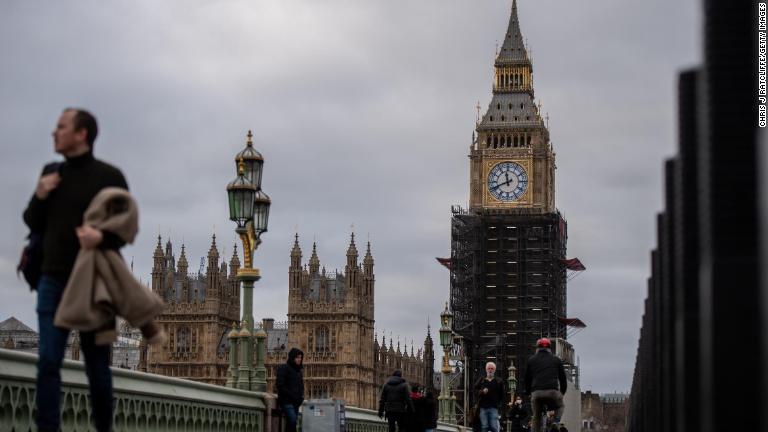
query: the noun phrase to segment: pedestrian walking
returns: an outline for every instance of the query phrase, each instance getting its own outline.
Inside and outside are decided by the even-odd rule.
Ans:
[[[528,430],[528,426],[531,415],[530,412],[530,407],[524,404],[521,396],[517,395],[511,404],[507,418],[511,426],[511,432],[523,432]]]
[[[303,353],[300,349],[294,347],[290,349],[286,363],[279,366],[277,372],[276,381],[277,397],[277,404],[286,416],[287,421],[286,428],[286,432],[296,432],[297,426],[298,411],[304,399],[304,387],[302,371]]]
[[[104,312],[82,297],[74,296],[71,304],[90,314],[71,327],[54,320],[61,312],[73,312],[70,308],[60,308],[60,302],[69,290],[68,284],[77,260],[84,255],[106,259],[120,273],[125,267],[118,251],[128,241],[132,241],[136,228],[130,220],[120,223],[115,219],[135,217],[135,205],[127,194],[127,182],[119,169],[95,158],[93,152],[98,130],[97,121],[93,115],[82,109],[67,108],[61,114],[53,131],[54,151],[65,158],[65,162],[46,165],[22,217],[33,235],[39,238],[42,258],[36,280],[39,343],[35,400],[36,408],[35,422],[39,431],[58,431],[60,427],[61,368],[67,341],[71,329],[81,329],[80,339],[89,386],[93,421],[97,432],[110,431],[112,426],[112,378],[109,366],[110,344],[116,337],[113,311]],[[162,334],[152,320],[163,303],[150,295],[145,297],[149,302],[142,314],[132,316],[133,324],[140,319],[143,333],[154,342],[161,342]],[[114,283],[131,283],[125,277],[117,276],[118,280],[104,280],[98,268],[91,271],[77,271],[77,276],[91,279],[91,285],[77,288],[93,288],[96,277],[109,291],[115,288]],[[117,194],[123,198],[102,195],[97,203],[92,202],[104,189],[123,190]],[[119,311],[124,304],[120,300],[113,304],[110,297],[108,310],[114,306]],[[110,295],[133,294],[110,291]],[[100,211],[105,212],[101,218],[93,216]]]
[[[425,389],[424,404],[424,432],[433,432],[437,429],[438,407],[434,390],[430,388]]]
[[[537,341],[537,353],[528,359],[524,380],[526,392],[531,396],[531,400],[534,432],[542,432],[541,415],[545,406],[550,410],[554,411],[554,422],[560,422],[564,408],[563,397],[567,389],[566,375],[562,361],[550,351],[551,344],[549,339],[543,337]]]
[[[506,398],[506,392],[503,380],[495,376],[496,366],[494,362],[488,362],[485,367],[486,375],[478,380],[474,387],[478,398],[479,414],[481,426],[481,432],[491,431],[496,432],[500,432],[499,417],[499,408]]]
[[[410,395],[410,389],[408,384],[402,377],[402,371],[396,368],[382,388],[379,401],[378,414],[380,418],[387,417],[389,432],[403,432],[407,431],[407,415],[415,411]]]
[[[425,409],[426,411],[424,396],[420,384],[416,383],[412,383],[410,396],[415,410],[407,415],[408,430],[411,432],[424,432],[425,428],[424,423]]]

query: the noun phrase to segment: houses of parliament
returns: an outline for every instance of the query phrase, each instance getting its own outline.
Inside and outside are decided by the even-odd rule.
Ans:
[[[434,358],[433,342],[428,330],[422,349],[394,346],[391,337],[388,346],[383,336],[380,344],[374,332],[375,275],[370,241],[361,262],[353,233],[346,254],[346,264],[343,272],[328,272],[320,264],[315,243],[307,264],[302,261],[302,251],[297,233],[291,251],[288,272],[288,322],[276,325],[272,318],[263,319],[261,325],[267,334],[267,355],[266,360],[268,391],[273,393],[277,367],[287,360],[287,351],[296,346],[304,352],[305,398],[341,397],[351,406],[375,409],[380,388],[395,368],[401,368],[406,381],[433,386]],[[153,255],[152,289],[166,301],[165,309],[157,320],[169,336],[162,347],[147,347],[142,343],[139,370],[220,385],[226,384],[228,362],[227,336],[232,324],[240,319],[240,292],[236,275],[240,265],[236,247],[228,263],[220,257],[214,234],[207,256],[207,264],[195,273],[190,272],[184,244],[177,261],[171,241],[167,241],[164,250],[160,236]]]

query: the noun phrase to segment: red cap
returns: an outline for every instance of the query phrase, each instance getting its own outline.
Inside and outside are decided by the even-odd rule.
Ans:
[[[542,338],[537,341],[537,347],[542,348],[548,348],[551,346],[551,342],[550,341],[548,338]]]

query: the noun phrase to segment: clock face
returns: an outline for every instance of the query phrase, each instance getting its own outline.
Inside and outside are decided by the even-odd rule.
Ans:
[[[524,168],[519,164],[514,162],[503,162],[494,166],[491,170],[488,176],[488,189],[492,196],[501,201],[515,201],[520,199],[528,188],[528,175]]]

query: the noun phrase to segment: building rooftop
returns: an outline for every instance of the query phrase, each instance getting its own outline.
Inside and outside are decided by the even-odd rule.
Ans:
[[[27,332],[36,333],[33,329],[29,327],[22,322],[15,318],[16,317],[11,316],[11,317],[1,322],[0,323],[0,331],[17,332]]]

